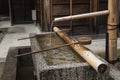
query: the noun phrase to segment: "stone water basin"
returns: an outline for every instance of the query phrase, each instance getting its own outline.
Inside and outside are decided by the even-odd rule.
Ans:
[[[46,52],[41,52],[37,54],[33,54],[33,60],[35,71],[36,77],[37,75],[37,80],[110,80],[110,78],[107,72],[103,74],[99,74],[88,64],[87,63],[84,59],[79,56],[71,47],[67,46],[68,47],[62,47],[54,50],[44,51]],[[60,45],[65,44],[66,44],[66,42],[60,38],[57,34],[49,34],[45,33],[47,34],[35,35],[37,34],[33,34],[30,36],[35,36],[35,38],[31,38],[31,45],[32,51],[37,51],[49,48]]]
[[[53,50],[46,51],[42,53],[42,54],[44,58],[47,63],[47,65],[51,66],[52,65],[67,64],[77,63],[81,63],[85,61],[79,56],[77,54],[71,47],[67,46],[68,47],[63,47]],[[65,41],[63,41],[60,37],[55,34],[51,34],[53,35],[45,35],[38,37],[37,36],[37,41],[38,39],[39,43],[41,50],[48,48],[49,48],[61,45],[66,44]]]

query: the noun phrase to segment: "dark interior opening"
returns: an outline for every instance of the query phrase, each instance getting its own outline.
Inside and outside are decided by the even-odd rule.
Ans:
[[[28,56],[23,56],[18,58],[17,63],[17,75],[16,73],[17,79],[15,80],[36,80],[35,76],[34,75],[34,70],[32,58],[32,55],[26,55]],[[18,54],[21,54],[31,52],[31,48],[23,48],[25,49],[20,49],[18,50]]]
[[[8,0],[0,0],[0,16],[9,16],[9,5]]]
[[[35,8],[34,1],[36,0],[10,0],[11,4],[10,3],[11,7],[11,10],[12,22],[13,20],[12,24],[20,24],[33,23],[32,16],[32,10],[36,9]]]
[[[8,21],[9,19],[9,1],[7,0],[0,0],[0,21]]]

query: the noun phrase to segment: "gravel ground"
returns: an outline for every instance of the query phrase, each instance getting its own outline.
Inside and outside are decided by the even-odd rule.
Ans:
[[[1,33],[0,34],[0,43],[5,35]]]
[[[6,34],[8,29],[1,29],[0,32],[0,44],[2,40]]]

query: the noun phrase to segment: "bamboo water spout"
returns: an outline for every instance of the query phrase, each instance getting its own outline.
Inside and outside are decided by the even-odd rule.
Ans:
[[[90,64],[96,71],[100,73],[104,73],[107,69],[107,63],[104,62],[99,59],[94,55],[93,54],[92,52],[83,46],[79,44],[74,44],[70,45],[76,52]],[[69,36],[65,33],[61,31],[60,30],[59,28],[55,27],[54,26],[54,31],[64,40],[68,43],[73,43],[77,41],[75,40]]]
[[[103,11],[93,12],[89,13],[81,14],[69,16],[56,18],[55,17],[54,22],[65,21],[73,19],[80,19],[87,18],[100,16],[104,15],[108,15],[109,14],[109,10],[105,10]]]

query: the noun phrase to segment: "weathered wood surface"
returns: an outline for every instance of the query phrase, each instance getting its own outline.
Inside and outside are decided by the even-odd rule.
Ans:
[[[59,0],[61,1],[57,0],[37,0],[37,5],[38,19],[38,23],[40,23],[40,28],[41,26],[43,31],[48,31],[47,29],[51,29],[50,28],[50,25],[47,26],[47,28],[46,30],[46,24],[52,24],[47,22],[52,22],[53,19],[57,17],[59,17],[71,15],[70,4],[70,0]],[[89,19],[77,20],[78,21],[74,20],[73,20],[72,24],[73,28],[72,32],[74,33],[72,34],[86,34],[93,33],[91,32],[97,29],[93,27],[97,25],[93,25],[96,24],[97,24],[95,20],[95,23],[93,22],[94,20],[95,19],[91,18],[89,23]],[[78,14],[86,13],[90,12],[94,12],[94,9],[92,8],[96,8],[96,4],[93,2],[97,0],[75,0],[73,1],[72,2],[72,13],[73,15]],[[101,7],[97,10],[99,11],[106,10],[107,8],[107,0],[99,0],[98,5],[98,7]],[[56,26],[60,26],[62,28],[68,28],[66,29],[70,28],[71,21],[70,23],[70,21],[66,21],[63,23],[64,22],[60,22],[53,25]],[[101,27],[101,25],[106,25],[107,21],[107,17],[105,16],[101,17],[99,17],[100,21],[98,25],[99,26]],[[46,17],[44,13],[44,9],[47,9],[50,8],[47,12],[48,12]],[[102,28],[98,28],[100,29],[101,34],[102,33],[101,31],[103,31]],[[48,3],[43,3],[43,2],[47,2]],[[91,3],[92,1],[92,5]],[[76,23],[77,22],[79,23]]]
[[[94,7],[93,11],[95,11],[95,12],[100,10],[97,9],[100,9],[98,8],[102,6],[99,6],[99,0],[95,0],[93,1],[94,3]],[[94,17],[94,26],[96,30],[95,33],[98,33],[99,32],[98,23],[98,17]]]
[[[11,19],[13,24],[17,24],[26,23],[33,23],[32,18],[32,14],[31,10],[33,10],[35,6],[34,5],[34,0],[28,0],[30,1],[24,0],[17,1],[15,0],[7,0],[10,1],[10,6],[9,6],[11,9],[10,8],[11,12],[10,10],[11,14]]]

